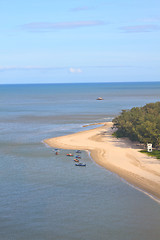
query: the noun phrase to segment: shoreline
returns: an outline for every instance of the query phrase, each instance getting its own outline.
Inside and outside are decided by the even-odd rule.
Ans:
[[[123,179],[137,188],[141,189],[155,197],[156,199],[160,199],[160,161],[152,157],[146,155],[139,152],[141,149],[137,147],[134,143],[127,139],[118,139],[112,136],[113,131],[111,128],[113,123],[109,122],[99,123],[93,125],[104,125],[93,129],[83,131],[65,136],[58,137],[54,138],[46,139],[43,141],[51,147],[57,148],[77,150],[77,149],[89,151],[92,159],[99,165],[116,174]]]

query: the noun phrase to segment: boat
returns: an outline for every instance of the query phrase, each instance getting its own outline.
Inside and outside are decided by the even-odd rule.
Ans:
[[[74,156],[77,158],[81,158],[82,157],[78,155]]]
[[[76,153],[81,153],[81,151],[79,150],[77,150]]]
[[[86,166],[86,164],[82,163],[79,163],[75,164],[75,166]]]
[[[73,156],[73,154],[72,153],[68,153],[68,154],[65,155],[67,156]]]
[[[79,160],[78,159],[74,159],[75,162],[79,162]]]
[[[58,151],[54,154],[58,155],[60,153]]]
[[[102,97],[98,97],[96,100],[104,100]]]

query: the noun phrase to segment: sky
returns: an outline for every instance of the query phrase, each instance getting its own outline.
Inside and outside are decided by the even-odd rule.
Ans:
[[[135,82],[160,81],[160,1],[158,0],[87,0],[29,0],[25,1],[19,0],[0,0],[0,84],[35,83],[56,83],[101,82]]]

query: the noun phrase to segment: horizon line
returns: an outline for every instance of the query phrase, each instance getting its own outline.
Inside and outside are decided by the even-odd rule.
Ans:
[[[71,82],[65,82],[57,83],[59,82],[55,83],[57,82],[53,83],[0,83],[0,86],[5,85],[54,85],[69,84],[97,84],[112,83],[160,83],[160,81],[113,81],[115,82],[111,81],[109,82],[75,82],[77,83]]]

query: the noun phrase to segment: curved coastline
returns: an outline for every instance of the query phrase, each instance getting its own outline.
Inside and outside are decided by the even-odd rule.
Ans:
[[[110,171],[115,173],[125,180],[129,183],[139,188],[152,195],[158,199],[160,199],[160,161],[154,158],[148,156],[139,152],[141,149],[139,148],[133,143],[127,139],[118,139],[112,136],[113,131],[111,122],[104,123],[98,123],[104,125],[90,130],[83,131],[76,133],[70,135],[47,139],[43,141],[51,147],[66,149],[70,149],[77,150],[75,149],[85,150],[89,151],[93,160],[99,165],[105,168]]]

